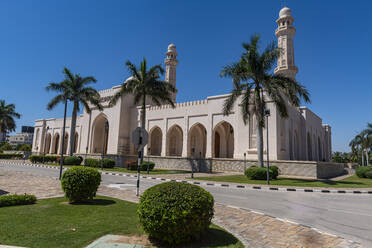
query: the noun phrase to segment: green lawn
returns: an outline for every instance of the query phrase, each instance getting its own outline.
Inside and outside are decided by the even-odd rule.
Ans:
[[[176,170],[158,169],[152,169],[154,170],[150,171],[150,174],[184,174],[191,173],[191,171],[180,170]],[[122,168],[116,167],[114,168],[105,168],[104,171],[114,172],[131,173],[137,173],[137,171],[135,170],[129,170],[125,168]],[[58,164],[54,163],[46,163],[46,165],[55,166],[59,166]],[[147,174],[147,171],[141,171],[141,174]],[[70,167],[73,165],[64,165],[64,167]],[[96,168],[99,169],[101,168]]]
[[[36,204],[32,205],[5,207],[0,208],[0,244],[42,248],[43,247],[82,247],[87,245],[96,239],[107,234],[142,234],[139,224],[136,212],[137,208],[137,204],[111,198],[103,197],[97,197],[93,203],[89,204],[67,204],[65,198],[58,198],[39,200]],[[191,244],[187,247],[235,247],[242,248],[243,246],[235,237],[222,229],[212,225],[208,231],[203,237],[202,243],[195,244]]]
[[[271,180],[270,183],[271,185],[286,186],[309,187],[323,187],[346,188],[372,188],[372,179],[360,178],[354,175],[339,181],[329,181],[311,180],[288,178],[279,178],[276,180]],[[193,179],[200,180],[212,181],[223,182],[228,182],[246,184],[266,184],[266,180],[249,180],[246,176],[242,175],[232,175],[228,176],[224,176],[204,177],[197,177]]]

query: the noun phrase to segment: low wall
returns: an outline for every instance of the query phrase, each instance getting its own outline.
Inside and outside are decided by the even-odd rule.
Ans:
[[[167,169],[190,170],[192,169],[196,172],[206,172],[208,173],[216,171],[225,171],[244,172],[244,169],[254,165],[257,166],[257,161],[250,160],[232,159],[217,158],[197,159],[178,157],[145,156],[144,161],[150,160],[156,164],[156,168]],[[270,164],[279,167],[281,175],[326,179],[346,174],[348,173],[347,164],[327,162],[303,161],[294,161],[279,160],[275,161],[270,161]],[[114,159],[117,167],[124,167],[127,160],[136,160],[137,156],[125,155],[114,155],[108,154],[104,157]],[[83,157],[101,159],[101,155],[89,154],[87,155],[83,154],[74,154]]]

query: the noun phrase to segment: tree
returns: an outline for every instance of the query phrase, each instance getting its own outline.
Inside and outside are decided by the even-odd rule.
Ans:
[[[59,103],[68,100],[72,102],[73,106],[71,124],[71,130],[69,144],[70,144],[69,155],[72,156],[74,151],[75,135],[77,114],[80,110],[80,105],[81,103],[89,114],[91,111],[91,105],[92,105],[100,110],[104,109],[100,103],[100,96],[97,90],[93,88],[88,86],[88,85],[92,83],[96,83],[96,79],[91,76],[86,77],[82,77],[78,74],[72,74],[68,68],[64,68],[63,72],[65,76],[65,78],[62,82],[58,83],[51,82],[46,88],[46,90],[51,91],[55,91],[61,94],[56,95],[48,104],[46,109],[51,110]]]
[[[15,131],[16,127],[15,118],[20,119],[21,115],[15,111],[15,105],[13,104],[6,104],[5,100],[0,100],[0,133],[2,133],[6,138],[7,132],[10,132]]]
[[[240,105],[244,123],[246,124],[252,114],[256,117],[257,144],[258,156],[258,162],[259,166],[263,167],[263,129],[265,125],[264,116],[264,111],[269,100],[272,101],[277,108],[281,117],[285,118],[288,117],[287,107],[288,103],[298,108],[302,98],[306,102],[310,102],[309,93],[305,87],[295,80],[281,75],[273,75],[271,71],[280,54],[281,50],[277,48],[274,42],[271,42],[261,54],[259,51],[259,35],[256,34],[251,37],[250,43],[243,43],[244,51],[239,61],[223,67],[220,76],[232,78],[233,84],[233,89],[230,95],[224,102],[223,111],[224,115],[229,115],[236,101],[240,98],[241,100]]]
[[[349,145],[351,148],[352,152],[354,156],[359,156],[360,153],[362,160],[362,166],[364,166],[365,165],[364,160],[365,155],[366,157],[367,166],[369,163],[369,153],[371,149],[372,145],[372,123],[367,123],[367,128],[363,130],[359,133],[350,141]]]
[[[134,104],[140,104],[141,108],[141,114],[140,119],[141,127],[145,128],[146,113],[146,109],[147,99],[151,100],[152,103],[159,106],[163,104],[167,103],[174,107],[174,103],[172,99],[172,93],[175,93],[176,91],[175,87],[171,84],[167,82],[160,79],[160,76],[164,74],[164,70],[160,65],[156,65],[148,69],[145,57],[138,68],[129,61],[126,62],[126,66],[128,70],[131,75],[121,86],[120,90],[114,95],[110,101],[110,106],[115,105],[120,98],[131,93],[134,97]],[[142,163],[143,157],[143,151],[140,159],[140,163]]]

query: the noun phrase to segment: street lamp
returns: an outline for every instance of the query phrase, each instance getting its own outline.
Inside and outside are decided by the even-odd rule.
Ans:
[[[193,160],[191,163],[191,178],[194,178],[194,173],[193,169],[194,165],[193,167]],[[192,158],[194,158],[195,148],[193,148],[191,149],[192,155],[191,153]]]
[[[46,148],[46,143],[49,127],[50,126],[47,126],[44,140],[44,151],[43,162],[44,165],[45,161],[45,154],[46,150],[45,152]]]
[[[246,153],[244,153],[244,175],[246,175]]]
[[[270,111],[269,109],[265,109],[264,111],[264,115],[266,118],[266,123],[267,139],[267,147],[266,151],[267,155],[267,182],[268,186],[270,184],[269,173],[269,131],[268,122],[269,124],[268,120],[270,115]]]
[[[147,167],[147,174],[149,174],[149,169],[150,165],[149,167],[150,160],[149,162],[149,157],[151,153],[151,149],[152,148],[148,147],[148,151],[147,156],[148,160]]]
[[[104,158],[107,144],[106,143],[108,130],[109,126],[108,127],[108,122],[106,119],[105,123],[104,132],[104,138],[102,150],[102,156],[101,167],[102,171],[104,167]]]

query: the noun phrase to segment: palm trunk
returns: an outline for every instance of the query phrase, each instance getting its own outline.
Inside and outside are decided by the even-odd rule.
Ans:
[[[367,147],[366,152],[366,165],[369,166],[369,152]]]
[[[263,158],[263,126],[261,125],[261,121],[257,120],[257,141],[257,146],[258,162],[258,166],[260,167],[264,167]]]
[[[78,105],[77,102],[74,102],[74,105],[72,115],[71,124],[70,139],[69,143],[70,145],[69,156],[73,156],[74,151],[75,135],[76,125],[77,113],[77,109]]]
[[[146,117],[146,96],[144,96],[142,102],[141,115],[140,120],[141,124],[141,128],[145,129]],[[141,151],[140,164],[142,164],[143,160],[144,152],[144,148],[142,148]]]

